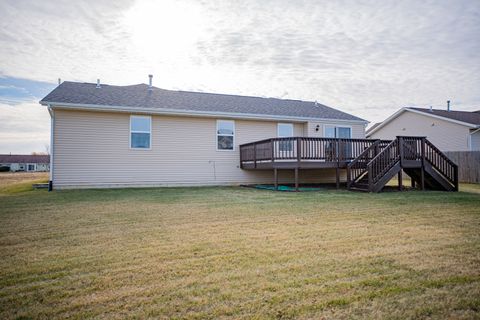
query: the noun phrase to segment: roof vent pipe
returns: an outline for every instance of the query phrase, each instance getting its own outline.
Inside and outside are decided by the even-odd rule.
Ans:
[[[152,81],[153,75],[150,74],[148,75],[149,79],[149,90],[152,90]]]
[[[447,100],[447,111],[450,111],[450,100]]]
[[[433,112],[433,107],[431,105],[429,111],[432,112]]]
[[[62,84],[61,83],[61,78],[58,78],[58,85]]]
[[[97,79],[96,89],[97,88],[101,88],[100,81],[100,79]]]

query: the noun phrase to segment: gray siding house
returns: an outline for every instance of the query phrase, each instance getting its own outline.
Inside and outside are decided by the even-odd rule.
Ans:
[[[367,121],[333,108],[315,102],[195,92],[165,90],[144,84],[119,86],[96,83],[64,82],[39,102],[48,107],[51,117],[51,180],[54,188],[153,186],[231,185],[272,182],[272,172],[243,170],[240,164],[240,145],[264,139],[279,137],[311,137],[364,138]],[[335,170],[312,170],[299,173],[303,182],[335,182]],[[281,182],[292,182],[293,172],[286,172],[279,178]],[[282,151],[291,147],[284,145]]]
[[[0,167],[5,167],[9,168],[9,171],[15,172],[19,171],[36,172],[40,172],[49,171],[50,165],[49,166],[50,159],[50,155],[18,155],[4,154],[0,156]]]

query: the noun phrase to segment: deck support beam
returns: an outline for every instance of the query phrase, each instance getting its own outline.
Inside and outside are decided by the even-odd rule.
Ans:
[[[275,190],[278,190],[278,169],[276,168],[274,168],[274,184]]]
[[[299,171],[298,167],[296,168],[295,169],[295,191],[299,191]]]
[[[411,179],[411,187],[414,188],[415,188],[415,181],[412,177]]]
[[[425,189],[425,178],[424,171],[424,167],[422,164],[421,173],[421,188],[423,192]]]

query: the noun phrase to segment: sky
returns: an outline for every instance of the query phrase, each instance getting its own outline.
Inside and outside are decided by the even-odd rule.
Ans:
[[[453,110],[480,110],[480,0],[410,1],[286,0],[220,1],[168,0],[69,1],[1,0],[0,5],[0,153],[20,153],[43,152],[49,143],[50,119],[47,110],[37,102],[57,85],[58,78],[71,81],[95,82],[98,77],[102,83],[118,85],[148,83],[148,74],[154,74],[153,84],[161,88],[271,97],[317,101],[363,118],[373,123],[381,121],[401,107],[412,106],[446,108],[446,100],[451,100]]]

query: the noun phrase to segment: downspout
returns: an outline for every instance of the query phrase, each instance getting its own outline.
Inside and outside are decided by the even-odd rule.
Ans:
[[[55,122],[54,111],[51,106],[49,103],[47,108],[51,118],[51,124],[50,145],[50,163],[49,178],[48,191],[52,191],[53,189],[54,166],[54,130]]]

